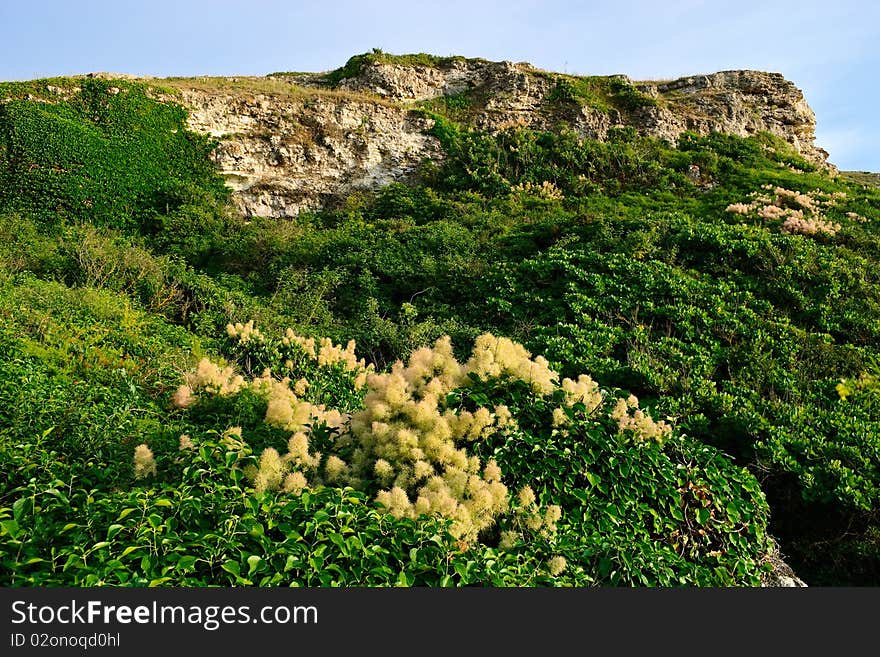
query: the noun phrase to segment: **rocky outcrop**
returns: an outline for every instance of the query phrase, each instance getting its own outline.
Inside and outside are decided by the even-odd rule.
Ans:
[[[247,94],[220,89],[215,91],[183,90],[183,100],[190,110],[189,124],[192,129],[218,138],[220,143],[212,156],[233,192],[234,203],[245,216],[290,217],[302,211],[323,207],[359,189],[374,189],[411,176],[422,160],[442,157],[438,141],[427,134],[432,122],[412,115],[407,109],[370,100],[332,95],[282,95],[267,93]]]
[[[559,117],[558,108],[547,107],[548,95],[553,85],[553,75],[535,69],[527,63],[489,62],[481,60],[452,60],[443,67],[407,66],[378,62],[364,67],[357,76],[342,81],[338,87],[372,93],[398,101],[422,100],[465,93],[484,100],[483,111],[477,113],[476,126],[490,130],[515,124],[545,129],[567,118],[574,129],[591,138],[603,138],[611,125],[632,124],[643,134],[675,141],[684,130],[705,134],[714,131],[746,136],[765,131],[781,136],[808,159],[823,164],[828,154],[814,146],[815,115],[798,88],[780,74],[748,70],[723,71],[714,74],[693,76],[661,83],[637,83],[622,75],[610,76],[629,85],[659,102],[630,112],[607,111],[584,105],[573,117]]]
[[[636,88],[664,102],[640,112],[637,119],[645,133],[672,140],[685,130],[706,134],[712,131],[744,136],[766,131],[783,138],[807,159],[817,164],[825,165],[829,153],[814,146],[816,118],[800,90],[780,74],[746,70],[736,70],[683,78],[669,82],[652,84],[637,84]]]
[[[770,570],[763,575],[761,585],[763,587],[786,588],[799,588],[808,586],[805,582],[798,577],[792,569],[782,558],[779,552],[778,546],[774,541],[770,552],[765,559],[770,566]]]
[[[220,138],[215,158],[234,193],[235,202],[243,214],[250,216],[283,217],[325,206],[359,189],[370,189],[410,177],[425,160],[441,161],[443,154],[438,141],[427,133],[433,122],[411,111],[418,103],[444,97],[456,97],[467,106],[467,120],[473,127],[493,132],[517,125],[546,131],[564,125],[587,138],[605,139],[613,126],[631,125],[640,133],[674,142],[684,130],[705,134],[714,131],[746,136],[765,131],[778,135],[810,161],[826,167],[827,153],[814,145],[815,115],[796,86],[779,74],[754,71],[726,71],[663,82],[634,82],[625,76],[593,79],[599,89],[607,89],[612,78],[648,102],[617,106],[612,102],[588,102],[578,98],[559,99],[553,92],[560,79],[575,79],[534,69],[530,64],[448,58],[437,65],[406,65],[381,61],[367,62],[358,72],[330,89],[326,77],[319,74],[275,75],[271,82],[288,90],[260,90],[267,78],[253,78],[254,90],[247,89],[247,79],[237,79],[238,88],[177,84],[190,111],[190,127]]]

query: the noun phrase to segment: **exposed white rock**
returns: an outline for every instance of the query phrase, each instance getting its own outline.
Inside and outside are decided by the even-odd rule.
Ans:
[[[379,62],[365,65],[357,76],[340,81],[336,92],[330,92],[321,75],[299,75],[294,81],[317,89],[289,86],[298,93],[253,93],[219,86],[215,89],[198,86],[183,89],[183,103],[190,108],[190,128],[217,137],[221,143],[213,156],[232,190],[236,206],[247,216],[285,217],[325,206],[359,189],[371,189],[410,177],[425,160],[442,161],[443,154],[438,141],[427,133],[433,122],[410,111],[416,102],[465,92],[471,104],[472,125],[492,133],[515,125],[549,131],[563,124],[587,138],[604,140],[612,126],[631,125],[640,133],[674,142],[684,130],[705,134],[714,131],[746,136],[765,130],[781,137],[810,161],[827,167],[827,153],[814,145],[815,116],[799,89],[780,74],[755,71],[725,71],[664,82],[633,83],[625,76],[614,76],[657,102],[630,110],[594,107],[586,103],[560,103],[550,100],[556,75],[536,70],[528,64],[453,58],[436,67],[421,65],[409,66]]]
[[[359,189],[371,189],[411,176],[424,159],[441,159],[442,153],[437,139],[427,134],[431,120],[412,115],[408,108],[369,101],[317,96],[274,96],[266,94],[243,94],[226,91],[209,92],[192,89],[183,91],[183,100],[190,110],[189,124],[192,129],[219,138],[220,144],[213,156],[234,193],[233,198],[239,210],[246,216],[282,217],[293,216],[304,210],[319,208],[335,199]]]
[[[798,577],[792,569],[782,558],[779,552],[778,546],[774,540],[770,552],[766,558],[767,562],[771,565],[771,570],[762,576],[761,587],[787,588],[801,588],[809,586]]]

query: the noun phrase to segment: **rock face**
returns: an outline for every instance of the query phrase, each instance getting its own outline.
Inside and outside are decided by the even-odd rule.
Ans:
[[[800,588],[809,586],[804,581],[800,579],[786,562],[782,558],[779,552],[778,545],[774,543],[771,552],[767,556],[767,562],[771,565],[771,570],[762,576],[761,587],[790,588]]]
[[[183,100],[190,110],[189,124],[192,129],[218,138],[220,143],[213,156],[232,191],[235,204],[244,215],[277,218],[293,216],[304,210],[323,207],[358,189],[373,189],[410,176],[424,159],[440,159],[442,154],[437,140],[426,134],[432,121],[412,116],[408,110],[369,99],[298,95],[253,94],[225,91],[199,91],[183,90]]]
[[[814,145],[816,118],[800,90],[780,74],[746,70],[737,70],[684,78],[665,83],[636,85],[638,89],[656,97],[661,96],[666,102],[643,114],[645,133],[672,140],[685,129],[704,134],[714,131],[744,136],[766,131],[783,138],[807,159],[817,164],[825,165],[828,153]]]
[[[577,78],[540,71],[527,64],[450,58],[437,65],[407,65],[377,61],[363,65],[355,76],[341,80],[331,89],[324,75],[271,75],[272,89],[261,90],[267,78],[237,79],[237,88],[176,83],[190,112],[190,127],[220,139],[214,158],[232,189],[237,206],[246,216],[283,217],[328,205],[359,189],[370,189],[411,177],[422,162],[443,160],[441,145],[428,132],[433,122],[413,111],[421,103],[444,97],[461,100],[468,106],[467,123],[492,133],[515,125],[548,131],[563,125],[587,138],[605,139],[612,126],[631,125],[640,133],[674,142],[684,130],[705,134],[714,131],[746,136],[765,131],[780,136],[811,162],[828,167],[826,152],[814,146],[815,115],[796,86],[779,74],[754,71],[725,71],[664,82],[633,82],[623,75],[589,79],[605,90],[611,81],[646,101],[619,107],[570,97],[562,103],[554,93],[560,80]]]

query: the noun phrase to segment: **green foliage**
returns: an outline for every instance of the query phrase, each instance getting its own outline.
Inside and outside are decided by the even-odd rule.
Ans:
[[[7,475],[0,496],[0,506],[5,505],[12,490],[29,482],[46,486],[57,477],[56,468],[67,468],[75,474],[75,485],[86,490],[110,490],[130,480],[132,448],[140,442],[154,438],[168,440],[163,422],[166,395],[177,385],[179,370],[199,344],[185,331],[136,310],[116,294],[88,289],[69,289],[56,283],[45,282],[20,274],[0,285],[0,315],[3,319],[2,342],[4,347],[0,363],[0,466]],[[38,448],[31,445],[34,437],[41,437]]]
[[[468,189],[489,196],[508,194],[512,186],[528,182],[539,185],[546,181],[552,183],[566,194],[582,195],[601,190],[614,195],[629,190],[657,188],[664,185],[687,185],[685,178],[661,160],[662,144],[657,139],[636,137],[633,133],[617,131],[613,142],[600,142],[584,139],[572,131],[550,132],[536,132],[524,129],[508,129],[494,137],[455,126],[442,117],[436,116],[433,131],[451,157],[441,172],[440,185],[453,190]]]
[[[569,405],[562,388],[539,394],[525,381],[502,377],[483,378],[473,371],[447,398],[444,407],[458,414],[476,413],[479,407],[497,408],[503,404],[513,415],[513,424],[468,443],[470,454],[499,463],[505,485],[513,492],[529,485],[544,506],[559,505],[562,519],[553,533],[537,532],[528,520],[524,528],[516,510],[483,533],[478,544],[467,548],[470,552],[489,551],[506,559],[545,564],[560,556],[567,565],[556,583],[578,584],[675,586],[687,583],[703,585],[758,584],[770,546],[766,532],[768,512],[766,501],[754,477],[711,448],[679,435],[664,441],[639,442],[607,414],[614,401],[588,411],[582,402]],[[252,398],[248,387],[239,392],[218,397],[238,401],[224,405],[228,414],[217,413],[216,396],[202,394],[186,415],[203,428],[228,425],[240,419],[235,410]],[[320,426],[309,431],[309,444],[322,443],[321,452],[357,459],[358,448],[321,436]],[[256,353],[277,352],[280,347],[252,332],[246,340],[235,341]],[[300,358],[288,374],[295,379],[311,366],[309,381],[318,381],[317,369],[307,358]],[[386,408],[381,381],[367,391],[368,408]],[[259,427],[250,427],[243,434],[246,464],[254,438],[259,439]],[[554,408],[568,408],[566,422],[558,428]],[[346,371],[329,369],[330,377],[341,383]],[[362,489],[374,493],[379,487],[360,481]],[[509,584],[528,585],[528,580],[511,580]],[[411,430],[418,433],[420,425],[412,424]],[[417,362],[426,362],[424,353]]]
[[[553,103],[564,104],[580,103],[597,110],[610,113],[612,106],[606,77],[577,77],[560,76],[555,79],[548,95],[548,100]]]
[[[641,395],[664,396],[663,407],[678,416],[694,435],[745,457],[752,457],[756,448],[764,466],[797,473],[803,484],[803,494],[809,499],[869,510],[880,502],[874,455],[879,424],[868,408],[843,409],[827,397],[828,384],[840,371],[859,366],[859,351],[819,330],[801,313],[791,319],[736,279],[710,278],[657,261],[637,261],[618,253],[598,254],[590,244],[568,244],[524,261],[499,286],[504,292],[489,303],[501,309],[530,308],[529,321],[536,326],[529,339],[533,345],[542,345],[553,362],[566,363],[566,371],[591,370],[603,383],[625,387]]]
[[[209,434],[196,439],[198,446],[179,455],[180,480],[172,484],[111,491],[82,487],[74,469],[52,461],[54,453],[45,449],[48,435],[16,445],[9,466],[52,468],[52,480],[33,480],[5,491],[0,516],[0,559],[4,585],[51,585],[202,586],[211,585],[308,586],[447,585],[480,579],[479,569],[457,554],[442,525],[397,520],[375,510],[362,495],[352,490],[327,489],[298,496],[255,495],[241,487],[244,476],[237,464],[243,456]]]
[[[619,78],[614,78],[609,81],[609,86],[612,102],[620,109],[628,111],[632,111],[646,107],[652,107],[657,105],[657,100],[640,91],[629,82]]]
[[[375,48],[370,52],[352,56],[343,66],[328,73],[324,77],[327,82],[335,86],[344,79],[357,77],[366,66],[377,64],[392,64],[407,67],[421,66],[431,68],[440,68],[447,67],[455,61],[465,61],[465,57],[459,56],[441,57],[425,53],[396,55],[384,52],[380,48]]]
[[[226,193],[207,156],[212,146],[209,140],[185,130],[185,111],[177,105],[153,99],[142,84],[84,78],[69,98],[43,102],[13,99],[0,106],[0,211],[17,211],[35,215],[48,222],[79,221],[128,229],[149,229],[159,214],[167,215],[193,203],[200,194],[208,193],[220,202]],[[7,88],[0,84],[0,96],[16,90]]]
[[[657,100],[635,88],[631,83],[617,76],[568,76],[556,75],[547,99],[554,103],[569,104],[573,103],[585,105],[593,109],[608,113],[614,110],[629,112],[645,107],[657,106]]]
[[[419,180],[353,196],[338,208],[285,221],[240,220],[226,207],[226,193],[208,157],[212,144],[185,129],[185,113],[160,90],[124,81],[58,79],[0,85],[0,163],[0,468],[9,475],[0,487],[0,558],[5,584],[327,585],[753,584],[759,580],[769,533],[777,537],[799,575],[811,584],[880,583],[878,344],[880,337],[880,192],[869,175],[832,176],[808,162],[778,137],[683,134],[675,147],[617,126],[602,144],[569,132],[514,129],[491,135],[468,128],[478,100],[468,93],[428,102],[416,111],[430,117],[447,156],[441,166],[425,163]],[[608,418],[573,417],[565,429],[549,424],[550,405],[513,385],[474,386],[450,404],[507,403],[518,417],[520,428],[472,447],[482,458],[497,458],[511,487],[533,484],[541,503],[564,508],[555,541],[534,536],[502,549],[500,533],[515,526],[515,513],[466,550],[456,545],[441,521],[392,519],[361,492],[328,486],[303,495],[255,494],[240,470],[264,447],[282,449],[289,435],[265,424],[266,398],[246,392],[201,403],[184,413],[167,403],[193,359],[207,349],[252,375],[292,362],[312,381],[309,400],[345,410],[359,409],[363,395],[344,375],[313,368],[284,343],[242,344],[217,338],[227,323],[254,319],[269,334],[290,325],[298,334],[357,340],[359,351],[380,370],[444,334],[464,346],[486,330],[515,338],[569,376],[589,371],[604,388],[635,393],[656,417],[672,416],[677,432],[667,443],[636,446],[620,438]],[[824,237],[783,233],[778,223],[725,210],[769,188],[839,195],[823,214],[842,229]],[[656,103],[620,78],[554,76],[549,101],[560,106],[582,104],[624,116]],[[333,85],[376,62],[442,67],[451,59],[375,52],[359,55],[326,78]],[[142,442],[156,454],[157,477],[133,481],[132,452]],[[216,431],[241,426],[248,444],[232,458]],[[546,562],[557,555],[569,562],[562,574],[550,576]],[[197,444],[194,452],[180,453],[178,436],[185,433]]]
[[[564,429],[552,429],[547,419],[560,399],[539,399],[524,386],[493,383],[468,388],[461,403],[505,403],[519,423],[516,429],[475,445],[476,454],[496,458],[503,472],[511,474],[508,484],[512,489],[529,484],[543,504],[560,504],[564,514],[553,549],[598,585],[675,586],[687,583],[720,586],[759,583],[763,558],[768,548],[766,529],[769,509],[756,479],[744,469],[735,466],[717,450],[680,435],[663,442],[635,443],[621,435],[612,421],[597,414],[583,416],[583,407],[570,410],[571,422]]]
[[[418,103],[419,111],[440,115],[450,120],[466,124],[470,123],[476,113],[480,110],[481,104],[476,93],[470,90],[459,93],[444,95],[434,98],[425,100]]]

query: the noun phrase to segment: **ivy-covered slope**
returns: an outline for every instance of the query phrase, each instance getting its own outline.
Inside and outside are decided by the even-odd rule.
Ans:
[[[811,584],[873,584],[880,581],[880,416],[878,370],[880,192],[869,184],[820,171],[775,137],[684,134],[675,147],[621,127],[601,143],[564,131],[510,129],[491,136],[454,121],[455,108],[425,105],[447,157],[441,167],[426,162],[417,180],[351,196],[341,207],[285,220],[243,220],[226,206],[226,193],[208,158],[211,144],[188,131],[171,92],[130,82],[78,79],[0,85],[0,163],[0,311],[4,317],[0,372],[0,465],[11,474],[0,490],[0,571],[6,584],[517,585],[750,585],[765,574],[774,536],[797,573]]]

